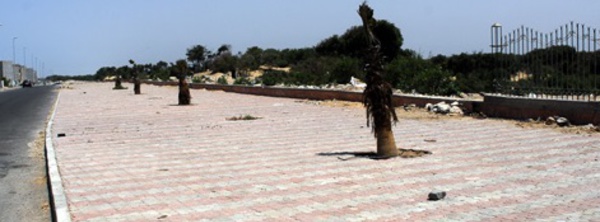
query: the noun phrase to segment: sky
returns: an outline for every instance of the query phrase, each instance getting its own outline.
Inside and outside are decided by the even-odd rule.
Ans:
[[[254,46],[279,49],[313,47],[322,40],[335,34],[342,34],[349,28],[362,23],[356,11],[364,0],[132,0],[0,0],[0,60],[13,60],[13,38],[16,62],[37,69],[40,76],[55,74],[64,75],[76,75],[93,74],[102,66],[124,66],[130,58],[139,63],[173,62],[185,58],[186,50],[195,45],[203,45],[214,52],[221,44],[230,44],[234,52],[245,52],[248,47]],[[411,49],[426,57],[439,54],[448,55],[477,52],[490,52],[490,26],[497,22],[503,24],[504,34],[523,25],[542,32],[549,32],[572,21],[600,30],[600,0],[372,0],[367,2],[375,11],[375,19],[384,19],[395,24],[401,30],[404,40],[403,49]]]

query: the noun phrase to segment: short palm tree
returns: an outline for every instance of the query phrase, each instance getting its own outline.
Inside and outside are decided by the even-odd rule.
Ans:
[[[134,86],[134,94],[139,95],[137,94],[141,94],[141,83],[139,79],[139,68],[134,61],[130,59],[129,62],[133,67],[132,68],[132,74]]]
[[[363,93],[364,98],[363,103],[366,108],[367,114],[367,124],[371,126],[374,134],[377,140],[377,156],[383,158],[397,157],[399,153],[392,130],[392,121],[396,122],[398,120],[393,106],[392,99],[393,92],[390,84],[384,81],[382,76],[383,68],[383,57],[381,53],[381,43],[372,31],[377,21],[373,17],[373,10],[364,2],[359,7],[358,12],[362,20],[363,26],[366,33],[369,46],[367,54],[365,58],[365,66],[366,76],[365,81],[367,85]]]
[[[186,77],[191,74],[191,70],[190,70],[186,61],[182,59],[177,61],[176,62],[176,63],[172,65],[171,69],[172,73],[172,75],[174,75],[178,78],[179,82],[179,92],[178,99],[179,105],[189,105],[191,102],[191,95],[189,90],[189,86],[186,80]]]

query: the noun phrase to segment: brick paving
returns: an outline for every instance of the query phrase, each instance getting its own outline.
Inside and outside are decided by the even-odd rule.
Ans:
[[[77,221],[538,221],[600,221],[600,142],[600,135],[567,134],[545,129],[523,129],[502,121],[465,118],[430,120],[401,120],[394,128],[397,143],[404,148],[430,150],[433,154],[421,158],[380,160],[358,158],[342,161],[338,158],[351,157],[343,153],[375,151],[375,141],[365,123],[364,109],[349,107],[325,107],[299,102],[295,99],[263,97],[214,91],[192,90],[192,106],[177,106],[177,88],[142,85],[142,95],[133,95],[132,90],[111,90],[113,83],[77,83],[70,89],[62,89],[52,129],[53,142],[72,220]],[[447,198],[438,202],[427,201],[427,194],[434,190],[447,190]],[[227,121],[226,118],[248,114],[263,118],[251,121]],[[64,133],[66,137],[56,137],[57,133]]]

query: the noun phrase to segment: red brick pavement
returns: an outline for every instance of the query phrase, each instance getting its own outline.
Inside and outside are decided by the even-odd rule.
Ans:
[[[600,178],[600,135],[566,134],[544,129],[523,129],[501,121],[462,118],[431,121],[401,120],[394,128],[397,143],[404,148],[432,150],[433,155],[412,159],[395,159],[378,161],[361,158],[342,161],[337,157],[347,158],[344,152],[374,151],[376,142],[365,125],[364,109],[348,107],[324,107],[299,102],[294,99],[274,98],[219,92],[192,90],[192,106],[176,106],[177,88],[143,85],[141,95],[135,95],[129,90],[113,90],[110,83],[79,83],[61,92],[52,129],[55,149],[71,217],[75,221],[196,221],[200,220],[255,221],[517,221],[541,220],[562,221],[600,221],[600,192],[597,188]],[[431,202],[426,200],[429,191],[445,190],[449,195],[443,201]],[[225,118],[247,114],[263,118],[251,121],[227,121]],[[65,133],[66,137],[55,137],[59,133]]]

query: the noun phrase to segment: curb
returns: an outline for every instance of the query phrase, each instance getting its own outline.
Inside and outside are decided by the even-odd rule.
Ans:
[[[62,183],[59,171],[54,148],[52,140],[52,134],[51,130],[58,103],[60,99],[60,92],[59,90],[52,112],[52,114],[46,128],[45,141],[46,155],[47,165],[48,183],[50,195],[50,202],[52,213],[53,221],[66,222],[71,222],[71,217],[68,206],[67,200]]]

